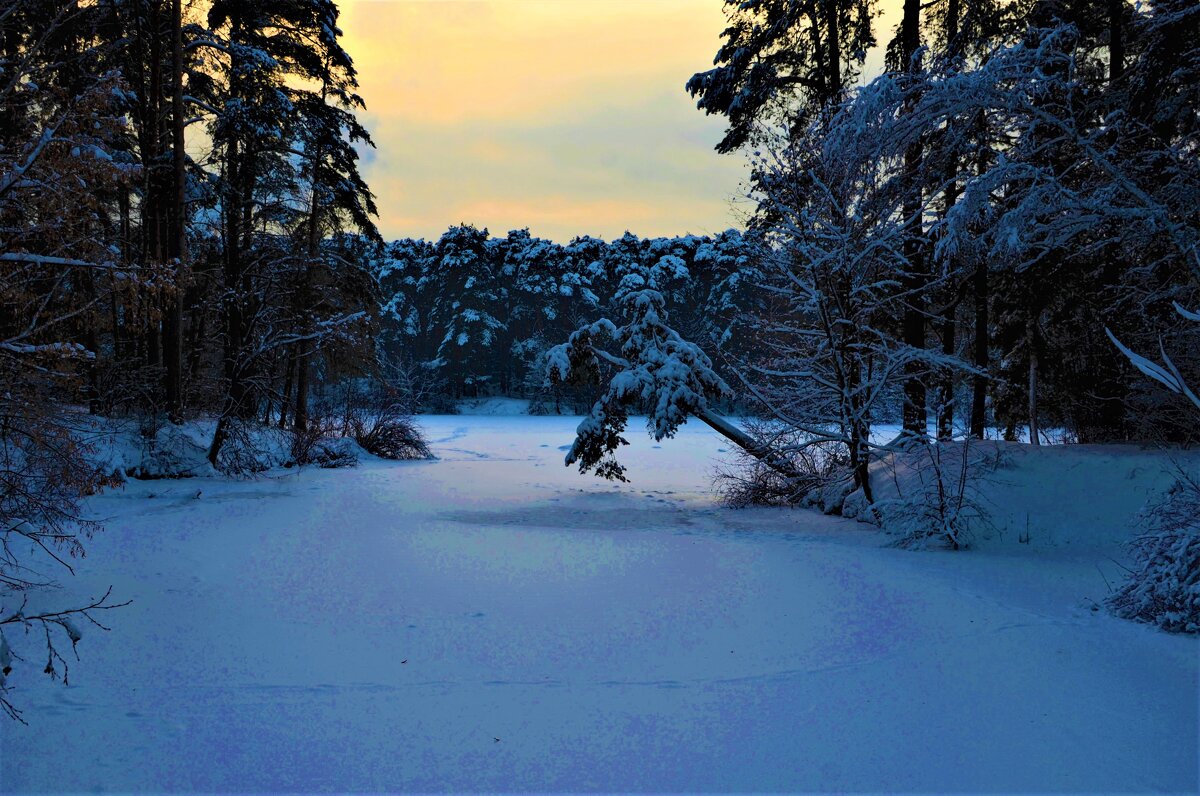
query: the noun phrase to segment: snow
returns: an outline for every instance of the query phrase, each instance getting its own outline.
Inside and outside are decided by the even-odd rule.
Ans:
[[[468,399],[459,402],[457,406],[459,413],[463,415],[484,416],[511,416],[528,415],[530,399],[499,397]]]
[[[1197,789],[1198,640],[1166,634],[1092,609],[1119,573],[1113,546],[1015,545],[954,554],[899,551],[869,526],[804,510],[718,508],[708,490],[708,476],[726,441],[694,423],[660,446],[632,428],[625,455],[632,483],[613,485],[562,467],[560,447],[571,441],[578,418],[503,416],[421,417],[439,461],[396,464],[370,459],[354,470],[279,472],[255,480],[140,481],[90,500],[89,509],[109,518],[107,531],[93,539],[69,592],[100,593],[109,585],[132,606],[106,615],[113,632],[86,629],[68,688],[46,681],[35,656],[8,677],[32,726],[0,723],[0,789],[7,791],[495,791],[829,791],[1189,791]],[[1103,484],[1109,512],[1134,512],[1141,498],[1124,467]],[[1063,512],[1059,541],[1089,532]]]

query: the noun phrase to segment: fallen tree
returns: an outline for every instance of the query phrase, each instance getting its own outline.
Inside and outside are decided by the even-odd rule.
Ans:
[[[714,371],[709,357],[696,345],[683,339],[667,322],[663,292],[677,275],[669,263],[660,262],[638,273],[625,275],[616,298],[625,318],[622,326],[604,318],[574,331],[567,342],[551,349],[547,361],[547,377],[552,384],[598,384],[607,375],[607,385],[577,429],[576,438],[564,462],[607,479],[625,481],[625,468],[616,460],[616,450],[629,442],[621,436],[627,426],[631,410],[645,409],[648,413],[648,429],[656,441],[671,437],[691,417],[695,417],[772,469],[789,478],[800,477],[793,463],[785,456],[758,441],[713,410],[710,403],[734,397],[730,386]]]

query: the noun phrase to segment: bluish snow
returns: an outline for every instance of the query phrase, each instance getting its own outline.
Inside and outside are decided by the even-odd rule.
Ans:
[[[45,681],[37,664],[13,672],[14,698],[32,725],[0,724],[0,789],[7,791],[609,790],[614,791],[1075,791],[1196,790],[1199,644],[1091,611],[1117,573],[1106,550],[1012,547],[951,554],[901,552],[868,526],[800,510],[724,510],[708,493],[708,476],[723,440],[691,425],[659,448],[631,428],[630,485],[614,486],[563,468],[559,446],[570,442],[577,418],[421,417],[441,461],[400,464],[369,461],[356,470],[299,472],[232,483],[215,479],[143,482],[93,500],[89,508],[111,518],[63,596],[113,591],[133,605],[107,615],[112,633],[86,628],[68,688]]]

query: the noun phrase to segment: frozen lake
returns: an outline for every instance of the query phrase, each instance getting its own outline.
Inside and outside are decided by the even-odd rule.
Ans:
[[[938,554],[901,552],[870,527],[801,510],[723,510],[706,490],[724,440],[697,426],[658,447],[633,428],[626,460],[632,484],[612,485],[561,466],[572,418],[422,417],[439,462],[368,463],[354,470],[301,472],[234,483],[212,480],[142,482],[92,500],[91,509],[110,518],[68,586],[71,593],[113,593],[133,605],[106,615],[113,632],[86,631],[68,688],[47,682],[34,664],[11,682],[31,726],[0,722],[0,789],[8,791],[305,791],[324,790],[901,791],[1194,790],[1197,786],[1197,644],[1090,610],[1107,590],[1093,560],[1051,552]]]

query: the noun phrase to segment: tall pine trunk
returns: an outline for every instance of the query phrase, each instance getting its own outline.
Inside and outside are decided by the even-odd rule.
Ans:
[[[938,406],[937,435],[940,440],[952,440],[954,432],[955,396],[957,385],[957,371],[951,367],[944,367],[942,374]],[[958,298],[949,303],[941,319],[942,355],[948,359],[957,355]],[[947,48],[951,55],[957,55],[959,48],[959,26],[960,0],[948,0],[945,20]],[[959,198],[960,192],[956,174],[959,163],[957,151],[949,162],[943,214],[944,220]]]
[[[957,381],[957,371],[952,367],[945,367],[942,372],[938,403],[937,434],[939,440],[952,440],[954,433],[954,406]],[[953,306],[943,317],[941,323],[942,352],[944,357],[953,357],[957,352],[957,314]]]
[[[216,467],[221,449],[228,438],[230,424],[245,411],[244,365],[242,361],[243,335],[244,267],[242,261],[243,225],[244,209],[249,195],[244,184],[249,170],[245,163],[239,139],[232,135],[225,144],[225,189],[223,198],[224,254],[223,272],[225,299],[225,334],[224,371],[226,390],[213,439],[208,452],[208,460]],[[240,62],[235,50],[231,55],[228,94],[231,101],[241,100]],[[241,38],[241,29],[235,24],[230,35],[231,41],[238,42]]]
[[[974,318],[974,364],[977,372],[972,376],[972,397],[970,423],[970,435],[978,440],[985,437],[986,415],[987,372],[989,367],[989,301],[987,261],[981,257],[976,265],[973,280]]]
[[[176,264],[175,290],[169,298],[164,312],[163,331],[163,346],[165,370],[165,394],[168,417],[172,423],[181,423],[183,418],[183,392],[182,369],[183,362],[182,335],[183,276],[186,253],[186,181],[182,44],[182,0],[173,0],[172,11],[173,46],[172,55],[172,151],[173,179],[171,203],[168,255]]]
[[[922,238],[923,233],[921,191],[919,176],[922,160],[922,146],[915,141],[905,152],[904,167],[908,182],[903,211],[907,226],[903,249],[907,262],[907,269],[903,284],[907,296],[901,328],[903,342],[915,351],[924,351],[926,346],[926,304],[927,266]],[[925,362],[911,361],[905,366],[903,428],[906,435],[920,439],[927,437]],[[919,45],[920,0],[905,0],[901,32],[901,49],[904,69],[912,75],[919,69],[916,56]]]
[[[291,410],[291,399],[293,387],[293,381],[296,370],[297,358],[296,350],[294,345],[288,353],[283,389],[281,398],[278,425],[279,429],[286,429],[287,419]]]
[[[300,344],[296,364],[296,389],[294,415],[294,427],[297,432],[304,432],[308,430],[309,416],[308,391],[311,367],[310,363],[311,357],[310,343],[306,342]]]
[[[1035,314],[1031,313],[1027,319],[1026,332],[1026,343],[1028,350],[1029,363],[1028,368],[1028,401],[1029,441],[1032,446],[1040,446],[1038,415],[1038,395],[1039,363],[1037,339],[1037,326]]]
[[[1109,21],[1109,79],[1114,82],[1120,80],[1124,73],[1125,50],[1124,27],[1123,21],[1125,0],[1107,0]]]

